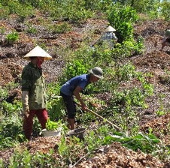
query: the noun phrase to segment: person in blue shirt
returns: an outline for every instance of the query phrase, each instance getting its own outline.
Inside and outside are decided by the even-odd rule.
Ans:
[[[87,109],[87,107],[82,98],[81,97],[80,93],[85,89],[85,87],[91,83],[95,83],[96,82],[100,79],[103,78],[103,72],[101,68],[99,67],[94,67],[93,69],[89,70],[89,74],[84,74],[74,77],[69,80],[64,84],[62,86],[60,90],[60,94],[63,98],[67,111],[68,124],[68,128],[72,130],[74,129],[74,125],[76,112],[76,105],[74,101],[74,96],[80,103],[81,107],[83,111]]]

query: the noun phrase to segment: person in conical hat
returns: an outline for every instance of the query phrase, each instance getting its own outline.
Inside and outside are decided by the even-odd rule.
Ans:
[[[166,30],[165,34],[165,38],[163,39],[162,44],[161,50],[163,50],[165,46],[170,46],[170,29],[169,29],[167,30]]]
[[[67,110],[66,115],[67,113],[68,128],[72,130],[74,129],[74,125],[76,113],[76,105],[74,99],[75,98],[79,102],[81,107],[83,111],[87,109],[87,107],[82,98],[80,93],[91,83],[94,83],[103,78],[103,70],[99,67],[95,67],[91,69],[88,74],[84,74],[77,76],[74,77],[69,80],[64,84],[62,86],[60,90],[60,94],[63,98]]]
[[[116,31],[112,26],[108,26],[105,31],[105,32],[102,37],[102,40],[112,41],[114,43],[116,40],[117,42],[117,38],[115,34],[116,33],[112,33]]]
[[[22,77],[22,82],[21,86],[22,90],[22,95],[23,115],[23,127],[24,133],[27,139],[30,140],[31,138],[32,131],[33,127],[33,119],[35,115],[36,115],[43,129],[46,127],[46,123],[48,118],[48,113],[46,109],[46,95],[45,80],[43,75],[41,66],[45,59],[46,60],[52,59],[52,58],[49,54],[40,47],[38,46],[37,46],[28,53],[23,57],[31,61],[23,68],[21,79]]]
[[[112,27],[113,26],[108,26],[105,31],[106,32],[115,32],[117,30]]]
[[[46,60],[52,59],[52,58],[45,50],[44,51],[41,47],[37,46],[28,53],[24,56],[24,58],[29,59],[33,57],[41,57],[45,59]]]
[[[110,49],[114,48],[114,44],[117,42],[118,38],[116,36],[114,32],[116,31],[112,26],[108,26],[105,30],[105,31],[102,35],[92,46],[92,47],[97,44],[100,45],[104,43],[105,42],[108,46]]]

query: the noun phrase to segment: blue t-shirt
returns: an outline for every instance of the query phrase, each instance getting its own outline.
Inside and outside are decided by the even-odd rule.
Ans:
[[[64,84],[62,86],[60,90],[62,93],[69,96],[73,95],[73,92],[78,85],[81,89],[82,87],[82,90],[88,85],[90,81],[89,82],[90,76],[89,74],[84,74],[79,76],[74,77],[69,80]]]

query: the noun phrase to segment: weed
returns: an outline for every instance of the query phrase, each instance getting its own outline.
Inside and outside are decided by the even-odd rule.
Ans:
[[[60,33],[58,34],[63,33],[70,31],[71,31],[71,27],[68,23],[64,22],[66,23],[62,23],[58,25],[58,24],[51,25],[48,27],[48,31],[49,29],[53,34]]]
[[[28,29],[25,31],[31,34],[36,34],[37,33],[37,29],[36,28],[32,26],[28,26]]]
[[[5,32],[5,28],[4,27],[0,27],[0,34],[4,34]]]
[[[16,42],[19,38],[19,36],[17,32],[13,32],[11,33],[6,36],[6,41],[7,39],[8,44],[12,44]]]

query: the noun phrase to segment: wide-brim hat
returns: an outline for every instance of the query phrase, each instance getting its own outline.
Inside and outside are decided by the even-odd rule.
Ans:
[[[108,32],[113,32],[117,30],[112,27],[113,26],[108,26],[105,31]]]
[[[52,58],[45,50],[44,51],[41,47],[37,46],[24,56],[25,59],[28,59],[32,57],[42,57],[46,60],[52,59]]]
[[[96,67],[92,68],[90,71],[89,69],[89,73],[100,79],[104,78],[103,77],[103,70],[99,67]]]

